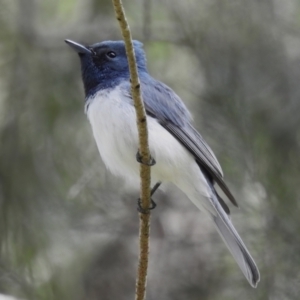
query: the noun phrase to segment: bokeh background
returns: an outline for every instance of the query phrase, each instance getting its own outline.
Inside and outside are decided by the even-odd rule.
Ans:
[[[126,0],[124,3],[134,38],[143,41],[147,53],[149,70],[152,75],[170,85],[181,97],[193,113],[195,124],[217,155],[224,170],[226,180],[239,202],[240,209],[231,207],[233,221],[261,270],[261,281],[256,290],[250,287],[210,222],[174,186],[166,186],[154,196],[158,206],[152,213],[150,264],[147,295],[148,300],[169,300],[266,299],[273,300],[300,299],[300,223],[299,219],[300,171],[299,155],[300,133],[300,0],[294,0],[171,0]],[[65,37],[80,42],[92,43],[109,39],[121,39],[110,0],[0,0],[0,293],[26,300],[79,300],[134,299],[138,249],[138,228],[139,222],[136,206],[138,191],[129,190],[120,179],[115,178],[106,171],[98,153],[83,109],[84,97],[78,57],[64,42]]]

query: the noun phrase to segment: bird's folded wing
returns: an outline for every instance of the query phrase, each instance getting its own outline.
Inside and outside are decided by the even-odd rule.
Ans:
[[[179,127],[169,122],[164,122],[160,124],[173,135],[177,140],[183,144],[190,153],[194,156],[196,161],[202,166],[220,187],[226,195],[231,202],[236,206],[238,206],[236,201],[234,197],[228,188],[223,179],[223,175],[222,170],[215,156],[210,148],[199,133],[188,123],[183,127]]]

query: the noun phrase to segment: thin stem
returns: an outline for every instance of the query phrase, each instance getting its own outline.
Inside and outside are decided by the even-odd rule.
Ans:
[[[114,7],[116,17],[119,23],[125,44],[130,73],[131,83],[131,91],[136,112],[137,123],[139,139],[139,150],[144,162],[150,162],[150,157],[151,159],[148,143],[148,135],[146,114],[141,95],[140,85],[133,46],[131,34],[124,10],[121,0],[112,0]],[[150,220],[150,214],[143,214],[139,213],[140,219],[139,242],[140,249],[139,260],[136,283],[136,293],[135,300],[144,300],[146,292],[146,285],[148,264],[149,246]],[[147,209],[150,207],[150,188],[151,180],[150,167],[144,164],[140,164],[141,191],[140,196],[142,208]]]

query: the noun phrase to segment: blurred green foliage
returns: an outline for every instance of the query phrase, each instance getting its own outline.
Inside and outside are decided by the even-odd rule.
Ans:
[[[241,210],[232,209],[233,221],[252,253],[261,271],[261,282],[256,290],[251,289],[209,222],[200,215],[183,195],[171,188],[157,194],[158,207],[153,213],[152,222],[150,266],[147,299],[270,299],[274,300],[299,299],[300,288],[299,185],[300,171],[299,148],[300,74],[299,1],[254,0],[148,1],[124,2],[134,38],[144,42],[151,74],[171,86],[182,98],[193,113],[196,126],[215,151],[224,169],[226,179],[239,201]],[[137,191],[129,191],[120,180],[110,175],[102,164],[83,110],[84,98],[78,59],[63,42],[65,38],[91,43],[108,39],[121,39],[110,1],[56,0],[1,0],[0,16],[0,292],[28,300],[75,299],[133,299],[137,253],[138,218],[136,210]]]

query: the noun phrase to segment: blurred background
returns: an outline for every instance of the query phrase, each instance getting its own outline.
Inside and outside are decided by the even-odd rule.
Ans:
[[[166,186],[153,197],[159,206],[152,213],[150,263],[147,292],[147,300],[191,299],[196,300],[268,299],[272,300],[299,299],[300,289],[300,224],[299,220],[300,170],[299,150],[300,140],[300,0],[185,0],[125,0],[124,4],[134,38],[143,41],[147,54],[150,73],[170,86],[181,96],[193,114],[195,125],[216,153],[224,170],[225,178],[239,203],[241,209],[231,208],[233,222],[247,245],[261,271],[261,281],[256,289],[251,288],[210,222],[189,201],[182,193],[172,186]],[[134,299],[138,249],[138,214],[136,210],[137,191],[128,190],[123,182],[107,172],[100,158],[83,109],[84,97],[80,74],[79,59],[64,42],[66,38],[88,43],[121,38],[110,0],[0,0],[0,293],[25,300],[68,299],[79,300]]]

